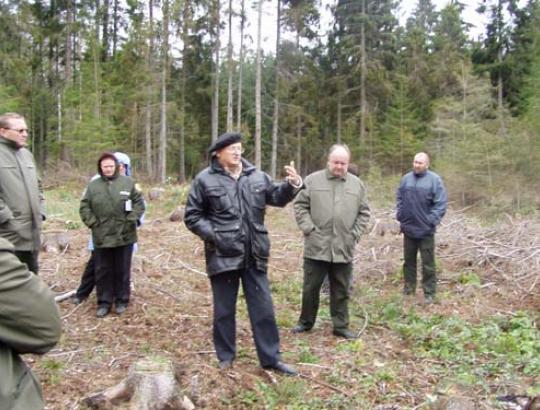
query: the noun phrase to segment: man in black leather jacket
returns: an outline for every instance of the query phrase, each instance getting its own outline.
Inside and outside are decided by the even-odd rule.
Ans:
[[[260,171],[242,157],[241,134],[227,133],[220,136],[209,149],[212,164],[197,175],[192,183],[185,211],[185,221],[187,228],[204,240],[207,272],[210,278],[214,306],[213,337],[220,368],[225,369],[231,367],[236,354],[236,331],[235,316],[239,284],[241,279],[246,300],[259,361],[263,368],[270,369],[289,375],[296,375],[297,371],[280,360],[279,337],[267,275],[267,264],[270,247],[268,232],[264,225],[265,205],[284,206],[291,201],[302,186],[302,180],[292,165],[284,167],[287,174],[286,181],[275,184],[268,175]]]

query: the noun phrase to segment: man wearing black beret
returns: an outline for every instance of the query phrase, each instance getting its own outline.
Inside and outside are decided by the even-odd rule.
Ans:
[[[267,205],[283,207],[293,199],[303,184],[293,165],[285,166],[287,176],[283,182],[274,183],[269,176],[242,158],[242,136],[237,133],[224,133],[208,149],[211,164],[197,175],[192,183],[185,211],[185,221],[187,228],[204,240],[207,273],[210,279],[213,296],[214,315],[213,322],[213,338],[220,369],[230,368],[236,355],[236,305],[240,281],[245,295],[259,362],[263,368],[277,371],[287,375],[296,375],[298,371],[280,360],[279,337],[267,274],[267,264],[270,247],[268,232],[264,224],[265,209]]]

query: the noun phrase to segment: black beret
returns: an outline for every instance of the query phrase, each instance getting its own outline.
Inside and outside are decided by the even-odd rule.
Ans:
[[[242,137],[240,133],[225,133],[220,135],[216,141],[208,148],[208,153],[211,154],[228,146],[236,143],[241,142]]]

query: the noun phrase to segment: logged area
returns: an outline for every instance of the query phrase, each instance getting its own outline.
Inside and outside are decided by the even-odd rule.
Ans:
[[[322,295],[318,320],[313,330],[299,335],[291,332],[300,312],[302,280],[302,236],[295,223],[292,208],[269,209],[266,217],[272,244],[269,271],[284,360],[300,369],[301,377],[284,377],[259,368],[243,297],[239,297],[237,320],[237,359],[231,369],[219,370],[212,343],[212,302],[209,282],[205,274],[203,243],[179,222],[171,222],[163,208],[151,204],[145,223],[139,230],[139,245],[133,259],[131,304],[122,316],[112,313],[103,319],[96,318],[95,294],[78,306],[67,300],[60,302],[64,333],[59,345],[47,355],[26,357],[42,381],[47,409],[85,409],[82,399],[117,384],[127,377],[131,365],[142,359],[157,356],[171,359],[182,394],[197,408],[228,409],[256,408],[325,409],[386,409],[451,408],[452,403],[460,403],[462,409],[518,408],[540,393],[540,314],[540,222],[506,217],[495,224],[483,225],[464,212],[450,211],[437,233],[438,304],[424,305],[421,289],[415,298],[403,298],[401,270],[402,239],[390,209],[374,209],[370,229],[357,246],[350,303],[351,329],[361,335],[358,340],[346,341],[333,337],[326,293]],[[44,233],[53,242],[54,236],[62,236],[67,246],[49,246],[41,255],[41,275],[58,295],[76,288],[88,256],[88,230],[59,214],[49,220]],[[127,402],[119,402],[115,408],[129,408]]]

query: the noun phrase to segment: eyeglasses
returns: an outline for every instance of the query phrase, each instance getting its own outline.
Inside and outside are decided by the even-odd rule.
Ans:
[[[9,128],[5,128],[3,129],[12,130],[20,134],[27,132],[26,133],[30,132],[29,131],[28,129],[19,129]]]
[[[230,146],[224,149],[228,152],[234,153],[238,152],[238,153],[242,154],[246,151],[245,150],[243,147],[239,146]]]

